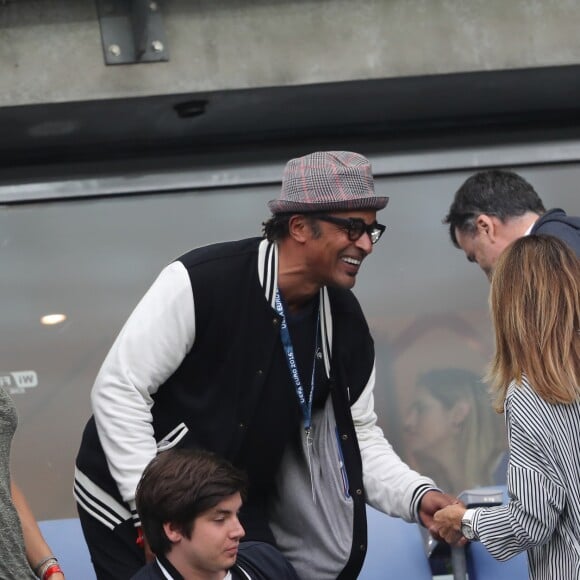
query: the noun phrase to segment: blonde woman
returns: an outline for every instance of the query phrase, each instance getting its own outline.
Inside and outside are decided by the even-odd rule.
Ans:
[[[433,529],[451,543],[463,537],[480,541],[495,558],[503,561],[527,549],[531,580],[580,578],[580,261],[565,243],[551,236],[527,236],[516,241],[501,256],[492,280],[490,302],[497,349],[488,374],[495,394],[495,410],[505,411],[510,453],[508,472],[509,502],[501,507],[468,509],[458,504],[441,510],[435,516]]]

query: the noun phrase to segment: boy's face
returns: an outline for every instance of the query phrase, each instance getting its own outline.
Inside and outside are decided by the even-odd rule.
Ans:
[[[166,533],[173,543],[173,547],[167,556],[176,568],[196,573],[199,578],[216,579],[224,577],[225,571],[232,567],[236,561],[239,543],[245,532],[238,518],[238,513],[243,503],[239,492],[224,499],[213,508],[199,515],[195,520],[190,539],[185,537],[168,523],[164,524]]]

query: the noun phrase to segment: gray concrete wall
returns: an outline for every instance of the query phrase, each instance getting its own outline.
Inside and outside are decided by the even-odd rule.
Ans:
[[[234,89],[461,72],[576,64],[580,62],[580,9],[578,0],[201,0],[160,0],[170,52],[170,62],[109,66],[104,63],[96,4],[91,0],[0,0],[0,106]]]

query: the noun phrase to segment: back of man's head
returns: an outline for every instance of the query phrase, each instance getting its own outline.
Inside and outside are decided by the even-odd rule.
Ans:
[[[169,521],[177,527],[185,537],[191,537],[195,519],[201,514],[216,506],[221,501],[239,492],[243,497],[246,493],[247,483],[245,475],[227,461],[212,453],[197,449],[171,449],[161,453],[151,461],[144,471],[137,489],[136,502],[145,536],[153,552],[157,554],[167,554],[172,546],[164,531],[163,524]]]
[[[541,215],[546,211],[542,201],[530,183],[514,172],[505,170],[489,170],[479,172],[468,178],[461,186],[456,193],[448,214],[442,222],[449,225],[449,233],[454,246],[459,247],[456,236],[456,229],[466,232],[475,233],[477,217],[482,214],[498,217],[503,223],[512,218],[519,217],[529,212]]]

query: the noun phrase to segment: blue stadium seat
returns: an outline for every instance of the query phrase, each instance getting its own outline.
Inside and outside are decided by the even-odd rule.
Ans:
[[[390,517],[367,505],[368,535],[368,549],[363,568],[359,576],[359,580],[383,580],[387,578],[395,580],[433,580],[426,554],[422,537],[417,524],[410,524],[398,518]]]
[[[477,542],[471,542],[466,549],[466,557],[467,569],[469,580],[528,580],[528,573],[527,556],[525,552],[518,555],[505,562],[498,561],[492,557],[481,543]],[[503,503],[508,502],[507,487],[502,485],[493,487],[499,489],[503,492]],[[484,490],[489,488],[479,488]]]
[[[79,520],[75,518],[68,519],[45,520],[38,523],[44,537],[61,564],[67,580],[96,580],[96,576],[92,566],[88,549],[86,545]]]

